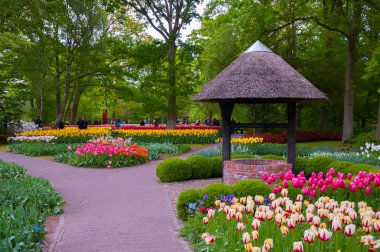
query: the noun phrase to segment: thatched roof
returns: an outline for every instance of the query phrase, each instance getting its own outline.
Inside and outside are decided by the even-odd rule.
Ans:
[[[246,51],[237,59],[228,66],[211,81],[197,94],[193,97],[193,101],[224,102],[248,103],[261,102],[280,102],[304,100],[326,100],[327,96],[312,84],[279,56],[274,53],[259,41],[258,41]]]

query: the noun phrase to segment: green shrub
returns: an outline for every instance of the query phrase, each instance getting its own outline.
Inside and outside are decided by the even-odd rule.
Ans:
[[[308,177],[312,174],[309,174],[308,170],[309,162],[310,159],[305,157],[297,157],[296,160],[295,167],[295,171],[297,175],[303,171],[304,171],[306,176]]]
[[[161,182],[167,182],[182,181],[186,180],[191,179],[192,175],[192,171],[190,166],[189,165],[186,161],[179,158],[169,158],[160,163],[157,168],[156,173],[157,176]]]
[[[207,206],[211,206],[215,207],[214,203],[218,198],[219,200],[222,195],[229,195],[233,193],[232,187],[226,184],[220,183],[213,183],[203,188],[202,193],[205,195],[207,195],[207,199],[204,200],[204,204]]]
[[[335,172],[342,172],[346,174],[347,174],[347,168],[351,166],[356,163],[344,161],[336,161],[330,164],[330,166],[334,168]]]
[[[358,174],[359,171],[366,171],[367,173],[370,172],[377,174],[379,171],[380,170],[376,167],[371,165],[365,164],[354,164],[352,165],[347,167],[346,169],[346,173],[352,173],[350,174],[354,175]]]
[[[380,142],[376,137],[376,131],[374,130],[371,131],[363,133],[361,133],[353,138],[352,140],[352,144],[356,147],[360,147],[365,145],[365,143],[369,143],[380,144]]]
[[[190,156],[186,161],[189,166],[191,167],[192,177],[194,179],[206,179],[211,177],[212,173],[212,168],[208,158],[205,157],[200,155],[193,155],[195,156]]]
[[[222,177],[223,173],[223,168],[222,157],[218,156],[217,157],[213,157],[209,159],[209,162],[211,167],[212,173],[211,172],[211,177],[214,178]]]
[[[45,234],[44,225],[44,220],[50,215],[56,215],[62,213],[64,203],[58,192],[54,190],[48,181],[41,178],[35,178],[27,176],[25,169],[15,164],[6,163],[0,160],[0,251],[41,251],[41,243]]]
[[[310,174],[313,172],[317,172],[316,173],[323,171],[321,172],[327,173],[331,167],[330,164],[334,162],[335,161],[333,158],[329,157],[319,156],[320,157],[315,157],[310,159],[307,168],[307,173]]]
[[[284,157],[276,155],[270,154],[265,155],[261,156],[261,158],[265,159],[280,160],[286,160]]]
[[[21,178],[26,177],[26,170],[22,167],[16,164],[12,163],[7,163],[1,160],[0,161],[0,179],[10,179]]]
[[[191,189],[183,192],[178,196],[178,200],[176,206],[178,218],[184,221],[186,221],[189,215],[189,204],[192,203],[197,203],[201,200],[203,193],[202,195],[202,190],[195,189]]]
[[[241,180],[233,185],[232,187],[233,193],[236,197],[244,197],[249,195],[253,196],[257,195],[261,195],[265,197],[269,197],[268,196],[271,192],[271,190],[269,186],[264,182],[260,180]]]

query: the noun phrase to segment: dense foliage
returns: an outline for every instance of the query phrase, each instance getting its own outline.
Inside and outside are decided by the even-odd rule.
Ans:
[[[42,240],[45,235],[44,224],[44,220],[50,215],[56,215],[63,213],[63,201],[58,192],[53,189],[48,181],[41,178],[33,178],[28,176],[23,168],[17,165],[0,161],[0,251],[37,251],[41,250],[41,244]]]

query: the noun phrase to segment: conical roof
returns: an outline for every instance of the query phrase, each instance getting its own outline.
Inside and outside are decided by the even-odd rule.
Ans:
[[[246,103],[265,102],[280,102],[304,100],[324,100],[328,99],[326,95],[318,89],[279,56],[272,51],[259,41],[257,41],[234,61],[205,86],[200,92],[193,97],[193,101],[222,102]]]

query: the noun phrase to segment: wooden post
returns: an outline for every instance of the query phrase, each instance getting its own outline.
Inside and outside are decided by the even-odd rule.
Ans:
[[[234,105],[233,103],[219,103],[220,108],[222,117],[222,124],[223,128],[222,133],[222,157],[223,167],[224,165],[224,161],[226,160],[230,160],[231,152],[231,142],[230,144],[231,138],[231,118]],[[223,173],[222,182],[224,181],[224,171]]]
[[[295,101],[291,101],[287,103],[288,123],[288,140],[287,138],[288,144],[288,149],[287,162],[291,164],[292,164],[292,172],[295,173],[295,169],[296,151],[296,103]]]

